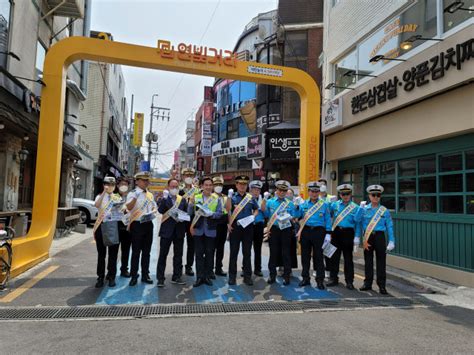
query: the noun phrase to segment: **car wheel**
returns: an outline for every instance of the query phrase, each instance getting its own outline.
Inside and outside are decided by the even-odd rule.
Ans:
[[[89,225],[91,221],[90,216],[90,214],[88,210],[84,208],[80,207],[79,206],[80,216],[80,224],[84,224]]]

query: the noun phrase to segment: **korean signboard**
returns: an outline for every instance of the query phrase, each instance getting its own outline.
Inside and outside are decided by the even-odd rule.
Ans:
[[[342,127],[342,97],[328,102],[323,105],[322,112],[322,132],[327,133],[339,128]]]
[[[244,138],[239,138],[220,142],[216,144],[212,147],[212,156],[213,158],[226,155],[238,154],[240,156],[245,156],[247,151],[247,137],[242,137]]]
[[[275,160],[298,160],[300,155],[300,138],[296,134],[292,134],[293,137],[285,137],[273,136],[269,139],[270,153],[270,157]]]
[[[133,141],[133,145],[137,147],[141,147],[143,140],[144,118],[144,114],[142,113],[135,113],[134,116],[134,126]]]
[[[247,137],[247,158],[250,159],[258,159],[264,157],[264,148],[263,139],[264,141],[263,135],[259,134],[261,135],[256,135]]]

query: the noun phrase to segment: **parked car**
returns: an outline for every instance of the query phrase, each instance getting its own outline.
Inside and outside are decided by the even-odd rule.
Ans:
[[[98,216],[98,209],[94,206],[94,201],[80,198],[74,198],[73,201],[73,207],[77,207],[79,209],[80,213],[80,222],[81,224],[85,224],[87,225],[93,223],[91,222],[95,222]]]

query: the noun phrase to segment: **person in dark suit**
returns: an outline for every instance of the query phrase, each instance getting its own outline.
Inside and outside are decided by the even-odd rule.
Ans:
[[[171,282],[177,284],[184,285],[185,283],[182,277],[182,267],[183,247],[186,228],[184,221],[180,220],[177,213],[178,209],[184,212],[188,211],[186,199],[179,195],[179,181],[173,178],[168,181],[168,190],[163,191],[163,195],[158,201],[158,212],[162,214],[161,226],[159,234],[160,238],[160,249],[157,267],[157,273],[158,287],[164,287],[166,262],[171,245],[173,243],[173,274]]]

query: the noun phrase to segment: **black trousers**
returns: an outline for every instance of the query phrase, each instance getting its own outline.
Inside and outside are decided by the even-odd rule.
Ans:
[[[227,230],[228,232],[227,224],[218,224],[216,228],[215,254],[215,270],[222,270],[223,268],[223,263],[225,244],[227,237]],[[214,266],[213,264],[213,268],[214,270]]]
[[[98,254],[97,265],[97,274],[98,278],[103,279],[105,278],[105,261],[107,254],[107,250],[109,254],[107,262],[107,276],[111,278],[115,278],[117,271],[117,259],[119,244],[113,245],[108,247],[104,245],[103,240],[102,233],[100,225],[95,233],[96,246]]]
[[[122,222],[118,222],[119,224],[119,235],[121,254],[121,266],[120,270],[124,273],[128,271],[131,243],[131,236],[129,232],[127,231],[126,227]]]
[[[263,239],[264,228],[264,224],[265,223],[262,222],[254,224],[253,231],[253,239],[254,261],[254,270],[255,272],[260,271],[262,270],[261,259],[261,254]]]
[[[385,236],[384,232],[374,232],[369,236],[368,243],[370,245],[369,250],[364,250],[365,272],[365,276],[364,285],[372,285],[373,279],[374,278],[373,261],[374,251],[376,256],[376,262],[377,284],[380,287],[385,287],[386,283],[386,243]]]
[[[168,254],[173,243],[173,273],[172,278],[176,279],[182,276],[182,263],[183,253],[184,237],[183,235],[179,236],[175,234],[170,238],[160,237],[160,249],[158,261],[157,266],[157,279],[165,281],[165,272]]]
[[[337,249],[330,260],[332,265],[331,266],[330,275],[331,279],[338,280],[339,267],[340,263],[341,253],[343,254],[344,260],[344,274],[346,283],[353,283],[354,279],[353,249],[354,237],[354,228],[344,228],[336,227],[336,228],[332,235],[331,242]]]
[[[276,226],[272,226],[269,240],[270,254],[269,261],[268,265],[270,277],[276,277],[277,271],[278,260],[280,257],[283,262],[284,273],[283,274],[284,277],[290,277],[291,271],[292,260],[291,253],[291,239],[294,232],[293,227],[291,227],[281,230]]]
[[[197,279],[204,278],[209,278],[212,272],[213,268],[213,262],[215,246],[215,242],[216,238],[204,236],[203,234],[202,236],[194,236],[194,243],[196,255],[196,271]]]
[[[323,245],[326,231],[324,227],[313,227],[305,226],[302,231],[301,236],[301,250],[302,272],[301,274],[303,278],[310,278],[309,269],[310,271],[311,255],[313,255],[313,261],[316,272],[316,281],[321,282],[324,280],[325,274],[322,245]]]
[[[186,268],[192,268],[193,264],[194,264],[195,252],[195,246],[194,242],[193,237],[190,232],[190,230],[191,222],[184,222],[186,223],[186,243],[187,247],[186,260]],[[192,221],[193,217],[192,215],[191,217],[191,221]]]
[[[233,231],[230,234],[230,248],[229,271],[229,279],[235,279],[237,274],[237,260],[240,248],[240,244],[242,243],[243,265],[244,278],[250,278],[252,273],[251,257],[251,253],[253,234],[253,230],[254,226],[251,224],[245,228],[240,227],[234,223]]]
[[[143,223],[136,221],[131,224],[130,232],[132,240],[131,277],[138,277],[138,271],[140,259],[141,256],[141,266],[142,278],[148,276],[149,276],[149,271],[150,253],[153,240],[153,224],[151,221]]]

